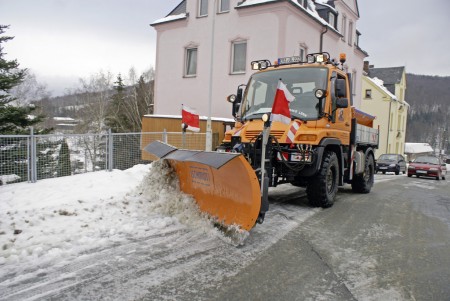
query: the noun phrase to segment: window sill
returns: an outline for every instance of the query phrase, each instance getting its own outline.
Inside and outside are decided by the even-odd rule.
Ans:
[[[195,75],[184,75],[183,78],[196,78],[197,77],[196,73]]]
[[[228,74],[230,75],[245,75],[246,73],[246,71],[240,71],[238,72],[232,72]]]

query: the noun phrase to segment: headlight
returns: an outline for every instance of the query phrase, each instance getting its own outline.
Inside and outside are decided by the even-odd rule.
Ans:
[[[396,167],[396,164],[390,164],[389,167]]]
[[[413,170],[417,169],[413,166],[408,166],[408,169],[415,169]]]
[[[320,89],[317,89],[315,92],[315,94],[316,98],[320,98],[319,99],[324,97],[325,93],[324,94],[324,90]]]
[[[231,103],[234,103],[236,99],[236,95],[232,94],[233,95],[230,95],[227,97],[227,101]]]

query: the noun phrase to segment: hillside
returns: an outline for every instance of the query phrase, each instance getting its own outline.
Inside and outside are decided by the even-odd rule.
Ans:
[[[448,132],[450,120],[450,77],[431,76],[423,75],[407,74],[407,81],[406,100],[411,106],[408,116],[406,142],[428,142],[432,147],[441,149],[444,148],[449,149],[449,132]]]

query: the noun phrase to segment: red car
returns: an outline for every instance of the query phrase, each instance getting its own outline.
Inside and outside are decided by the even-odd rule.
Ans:
[[[423,176],[436,178],[436,180],[445,179],[446,172],[445,163],[442,163],[438,157],[432,156],[419,156],[413,161],[409,163],[408,170],[408,177],[415,175],[418,177]]]

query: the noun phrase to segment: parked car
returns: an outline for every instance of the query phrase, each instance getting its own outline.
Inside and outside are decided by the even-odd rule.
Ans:
[[[415,175],[418,177],[423,176],[436,178],[436,180],[445,179],[446,174],[447,170],[445,164],[437,157],[428,155],[426,156],[421,156],[417,157],[414,161],[410,162],[408,168],[408,177]]]
[[[405,158],[401,155],[397,154],[382,154],[378,159],[376,162],[376,172],[381,172],[384,174],[387,172],[395,172],[396,175],[399,175],[401,171],[404,175],[405,174],[407,169],[406,164],[406,162]]]

